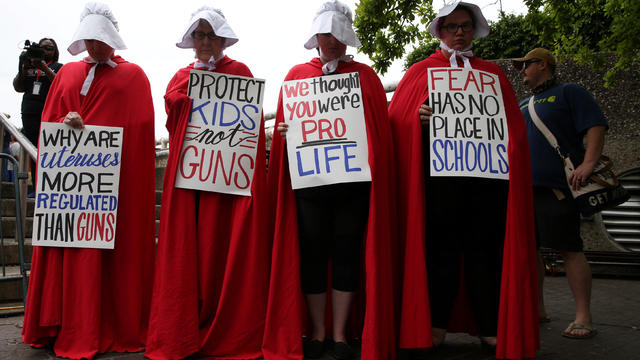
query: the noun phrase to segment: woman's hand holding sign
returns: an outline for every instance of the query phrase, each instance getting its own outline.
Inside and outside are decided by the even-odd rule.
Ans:
[[[419,107],[418,112],[421,123],[424,127],[429,125],[429,121],[432,114],[432,108],[425,104],[423,104]]]
[[[65,124],[70,126],[76,129],[83,129],[84,127],[84,122],[82,118],[79,113],[75,112],[69,112],[65,117],[64,122]]]
[[[282,138],[286,138],[286,134],[288,130],[289,125],[287,123],[283,122],[282,122],[278,124],[277,129],[280,134]]]

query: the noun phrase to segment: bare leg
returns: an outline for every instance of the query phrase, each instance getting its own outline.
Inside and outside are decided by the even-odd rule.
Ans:
[[[496,346],[497,342],[497,337],[484,337],[480,336],[481,341],[482,341],[488,345],[492,346]]]
[[[326,336],[325,319],[326,302],[327,296],[326,292],[319,294],[305,294],[313,328],[310,340],[317,340],[324,341]]]
[[[432,336],[433,346],[435,347],[440,345],[444,342],[446,335],[447,331],[446,329],[438,328],[434,328],[436,327],[432,328]]]
[[[347,292],[334,289],[332,291],[333,326],[333,338],[335,342],[347,342],[345,330],[351,304],[354,296],[354,292]]]
[[[544,301],[544,286],[545,270],[545,266],[541,255],[539,251],[537,251],[537,259],[538,291],[538,298],[539,318],[543,319],[548,317],[548,313],[547,313]]]
[[[576,312],[575,323],[587,325],[592,325],[592,319],[590,309],[590,302],[592,283],[592,276],[590,267],[583,252],[561,252],[565,264],[565,268],[568,280],[576,305]],[[589,331],[576,329],[570,332],[575,335],[585,335]]]

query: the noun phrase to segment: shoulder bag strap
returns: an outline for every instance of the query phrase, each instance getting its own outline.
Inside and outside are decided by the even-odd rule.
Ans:
[[[538,130],[543,134],[550,144],[556,151],[560,157],[564,160],[566,158],[563,154],[555,137],[545,124],[541,120],[537,114],[534,107],[534,96],[531,96],[528,105],[528,110],[531,117]]]

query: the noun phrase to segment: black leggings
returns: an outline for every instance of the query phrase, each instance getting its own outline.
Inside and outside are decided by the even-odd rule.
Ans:
[[[499,305],[499,297],[501,266],[501,252],[505,230],[508,181],[471,178],[427,178],[427,217],[426,221],[427,229],[426,239],[428,276],[431,307],[432,327],[447,329],[459,286],[461,264],[464,271],[465,287],[479,336],[496,336]]]
[[[352,292],[357,290],[360,280],[361,243],[366,229],[369,207],[370,183],[348,183],[296,190],[296,197],[301,260],[301,277],[302,291],[307,294],[319,294],[327,291],[328,275],[328,263],[331,258],[332,270],[332,288],[338,290]]]

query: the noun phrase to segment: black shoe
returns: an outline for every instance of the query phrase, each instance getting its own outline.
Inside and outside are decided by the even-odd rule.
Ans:
[[[343,342],[334,342],[331,350],[330,354],[334,359],[339,360],[350,360],[355,358],[355,354],[353,350],[347,343]]]
[[[303,347],[304,357],[310,359],[317,359],[321,358],[324,354],[324,342],[319,340],[310,340],[312,341],[307,341],[303,343]]]

